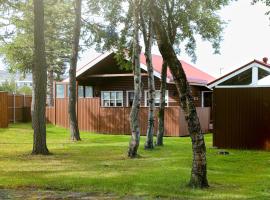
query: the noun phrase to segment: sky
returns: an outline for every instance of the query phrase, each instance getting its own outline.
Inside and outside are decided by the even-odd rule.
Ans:
[[[255,59],[262,60],[263,57],[269,57],[270,61],[270,22],[269,17],[265,15],[267,7],[262,4],[251,5],[251,0],[240,0],[232,2],[229,6],[224,7],[219,13],[222,19],[226,21],[227,23],[226,27],[223,33],[223,40],[221,44],[220,54],[216,55],[213,54],[213,50],[210,43],[197,39],[197,50],[196,48],[197,61],[193,65],[215,77],[218,77],[246,64]],[[93,49],[90,49],[81,53],[78,65],[79,67],[87,63],[98,55]],[[192,63],[190,57],[182,52],[179,58],[187,62]],[[152,53],[159,54],[157,47],[154,48]],[[0,70],[5,65],[0,62]]]
[[[265,15],[267,7],[262,4],[251,5],[251,0],[238,0],[223,8],[219,13],[223,20],[227,22],[226,28],[223,33],[223,40],[221,43],[220,55],[215,55],[210,43],[199,40],[197,40],[197,51],[196,49],[197,61],[193,65],[215,77],[218,77],[246,64],[255,59],[262,60],[263,57],[269,57],[270,61],[270,22],[269,17]],[[98,54],[92,49],[84,52],[81,56],[78,66],[80,66],[88,62]],[[191,63],[191,58],[187,55],[181,52],[180,59],[185,61]],[[152,53],[159,54],[156,46]]]

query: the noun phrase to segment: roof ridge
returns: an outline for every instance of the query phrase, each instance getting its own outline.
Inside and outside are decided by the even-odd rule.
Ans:
[[[82,69],[94,61],[106,53],[101,53],[101,54],[97,56],[93,59],[85,64],[81,67],[76,70],[76,72]]]

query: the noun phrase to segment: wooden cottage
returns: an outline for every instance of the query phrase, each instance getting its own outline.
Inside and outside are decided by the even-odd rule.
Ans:
[[[124,69],[117,64],[114,52],[107,52],[99,56],[77,70],[76,76],[78,85],[78,117],[79,125],[82,130],[92,131],[102,133],[126,134],[130,132],[129,123],[129,115],[133,100],[133,75],[132,71]],[[201,123],[204,131],[207,132],[209,128],[211,99],[212,95],[211,90],[208,89],[207,84],[215,79],[208,74],[183,61],[181,61],[188,80],[191,86],[192,93],[200,118]],[[166,107],[165,114],[166,125],[165,130],[167,136],[181,136],[189,134],[187,128],[183,113],[179,106],[179,100],[176,88],[170,71],[168,69],[167,76]],[[68,79],[60,83],[56,83],[55,97],[55,107],[47,108],[47,116],[49,121],[53,123],[68,127],[67,106],[68,88],[67,90]],[[141,62],[141,69],[143,89],[141,104],[141,125],[142,135],[146,132],[148,105],[148,95],[147,70],[146,61],[143,53],[140,58]],[[157,55],[153,55],[153,61],[156,92],[156,105],[158,110],[160,93],[159,93],[162,62],[162,57]]]
[[[263,62],[255,60],[223,76],[208,84],[209,88],[213,88],[213,114],[214,128],[213,143],[215,147],[222,148],[253,149],[259,149],[270,150],[270,72],[270,66],[267,62],[268,58],[264,58]]]

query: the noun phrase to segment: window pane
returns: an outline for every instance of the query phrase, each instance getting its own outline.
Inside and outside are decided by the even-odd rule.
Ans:
[[[222,83],[218,84],[221,85],[233,85],[231,86],[236,85],[250,85],[252,81],[252,68],[251,68],[247,70],[227,80]]]
[[[116,95],[116,99],[118,100],[122,100],[123,98],[123,93],[121,92],[117,92]]]
[[[116,104],[115,100],[111,100],[110,102],[110,106],[113,107],[117,106],[116,105]]]
[[[127,95],[128,97],[127,102],[127,106],[130,107],[132,106],[134,97],[134,92],[128,92]]]
[[[116,99],[116,92],[111,92],[111,99]]]
[[[59,98],[64,98],[64,93],[65,85],[56,85],[56,97]]]
[[[117,100],[116,102],[116,106],[122,106],[122,100]]]
[[[78,86],[78,97],[79,97],[83,98],[84,96],[84,86]]]
[[[270,75],[270,72],[267,71],[263,69],[259,68],[258,69],[258,78],[259,80],[269,75]]]
[[[110,101],[108,100],[104,100],[103,103],[102,107],[103,106],[107,107],[110,106]]]
[[[103,92],[103,99],[105,100],[109,100],[110,98],[110,92]]]
[[[93,87],[91,86],[85,86],[85,97],[93,97]]]

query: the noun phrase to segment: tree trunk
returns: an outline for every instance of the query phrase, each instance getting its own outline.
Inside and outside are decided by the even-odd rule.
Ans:
[[[149,107],[148,112],[148,123],[146,137],[146,141],[144,147],[146,149],[153,149],[154,147],[153,137],[154,135],[154,130],[155,100],[155,85],[153,69],[152,60],[152,50],[153,40],[152,21],[150,17],[149,19],[148,26],[146,26],[146,23],[144,19],[143,12],[142,8],[140,6],[140,18],[143,35],[145,46],[145,54],[147,67],[148,79],[148,91],[149,96],[148,103]]]
[[[81,26],[81,0],[75,0],[75,15],[76,13],[75,20],[73,34],[72,54],[70,67],[69,74],[69,82],[70,80],[69,87],[69,109],[70,129],[71,138],[73,141],[77,141],[81,140],[78,125],[76,111],[76,104],[77,100],[76,93],[76,72],[78,55],[79,47],[80,32]]]
[[[50,106],[54,106],[54,74],[53,69],[50,69],[48,72],[48,84],[49,94],[49,98],[48,105]]]
[[[46,100],[47,73],[46,59],[45,54],[44,28],[44,13],[43,0],[34,0],[34,60],[34,65],[32,70],[33,78],[33,88],[34,92],[33,103],[33,116],[32,125],[34,130],[33,147],[32,154],[41,154],[45,155],[49,154],[46,143],[46,120],[45,116]]]
[[[132,134],[129,146],[128,156],[131,158],[135,158],[137,155],[137,151],[139,146],[140,138],[139,114],[141,99],[141,77],[140,60],[139,56],[140,56],[139,35],[139,19],[138,12],[139,0],[134,0],[133,3],[134,28],[133,43],[133,55],[132,62],[134,77],[134,98],[130,115],[130,120],[131,134]]]
[[[167,70],[167,62],[165,61],[163,61],[161,77],[160,95],[160,107],[158,115],[158,125],[157,140],[156,145],[159,146],[163,146],[163,138],[165,130],[164,125],[165,127],[164,121],[164,117],[166,102],[165,96],[166,94],[166,88]]]
[[[199,187],[201,188],[208,187],[207,174],[206,149],[204,139],[199,120],[193,100],[191,93],[189,84],[182,66],[176,55],[165,28],[162,21],[160,13],[158,8],[154,5],[151,10],[152,14],[153,14],[154,24],[159,49],[162,56],[164,60],[166,60],[173,76],[174,81],[179,95],[180,100],[180,104],[185,113],[185,117],[187,122],[190,135],[192,141],[193,159],[191,175],[190,184],[191,187]]]
[[[154,76],[153,71],[152,58],[150,47],[149,49],[147,49],[145,53],[147,66],[148,76],[148,82],[149,100],[148,119],[148,123],[147,132],[146,136],[145,149],[153,149],[154,147],[153,137],[154,135],[154,123],[155,105],[155,87]]]

